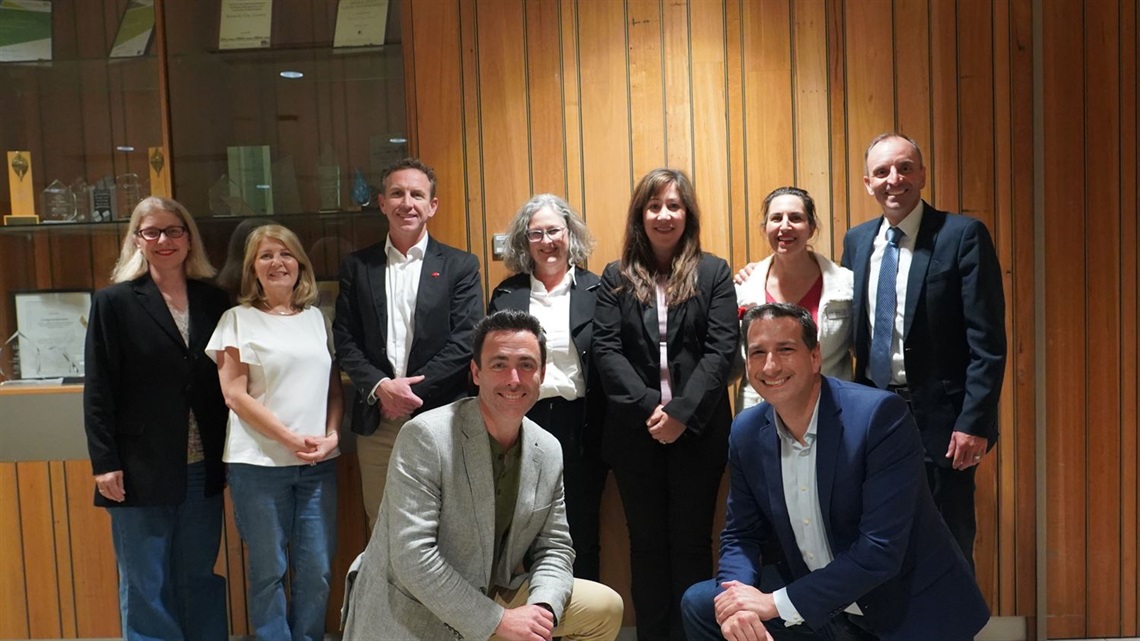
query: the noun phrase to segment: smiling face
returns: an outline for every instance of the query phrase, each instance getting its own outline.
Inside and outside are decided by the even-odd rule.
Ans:
[[[569,235],[565,219],[548,207],[544,207],[532,215],[527,226],[528,232],[537,230],[546,231],[539,241],[528,240],[528,251],[535,264],[534,270],[535,274],[550,274],[565,273],[569,266],[568,252],[569,242]],[[549,233],[556,230],[562,230],[554,234]]]
[[[383,193],[379,195],[379,205],[389,222],[389,234],[394,245],[401,251],[405,251],[419,241],[425,233],[428,220],[435,214],[439,200],[431,195],[431,184],[427,175],[417,169],[409,168],[396,171],[389,175],[385,181]]]
[[[272,238],[263,238],[258,245],[253,263],[254,272],[264,292],[291,293],[299,278],[299,268],[297,259],[284,243]]]
[[[769,204],[764,226],[765,234],[774,253],[781,254],[793,254],[805,250],[815,230],[809,220],[803,200],[795,195],[785,194],[772,199]]]
[[[479,398],[484,414],[505,422],[521,424],[521,420],[537,401],[545,370],[537,337],[528,330],[494,330],[486,334],[478,364],[473,360],[471,364],[471,371],[474,383],[479,386]]]
[[[671,260],[683,236],[686,224],[686,209],[676,184],[671,182],[666,185],[646,203],[643,220],[646,234],[651,247],[658,260]]]
[[[813,391],[820,383],[821,354],[818,344],[813,348],[808,348],[804,341],[803,328],[796,319],[788,317],[767,318],[763,317],[750,322],[747,338],[747,377],[754,389],[780,413],[782,407],[799,408],[805,403],[814,401]]]
[[[918,150],[906,138],[890,137],[882,140],[868,150],[864,180],[866,190],[880,205],[884,214],[892,224],[896,224],[914,210],[921,198],[921,190],[925,186],[926,174]]]
[[[189,254],[190,240],[189,232],[187,231],[178,238],[170,238],[164,232],[155,240],[149,241],[136,234],[134,242],[153,271],[164,272],[183,269],[185,261]],[[138,231],[143,232],[149,230],[162,230],[178,227],[185,229],[185,222],[177,215],[171,212],[162,210],[155,210],[143,217],[139,224]]]

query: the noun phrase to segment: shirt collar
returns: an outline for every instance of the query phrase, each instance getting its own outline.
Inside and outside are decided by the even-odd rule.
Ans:
[[[905,217],[901,220],[897,226],[907,238],[915,239],[919,230],[924,212],[924,201],[920,200],[914,209]],[[884,215],[879,231],[879,234],[885,237],[887,229],[892,225]]]
[[[822,393],[817,396],[808,428],[805,434],[804,441],[807,447],[812,446],[817,438],[818,418],[821,397]],[[777,433],[781,439],[791,444],[798,444],[798,442],[791,434],[784,425],[780,417],[773,407],[773,412]]]
[[[547,291],[544,284],[532,274],[530,276],[532,294],[537,294],[545,296],[551,296],[560,295],[568,291],[572,285],[576,284],[575,267],[571,265],[561,281],[554,289]]]
[[[386,236],[385,251],[387,256],[402,261],[416,259],[422,259],[426,252],[426,248],[428,244],[429,234],[425,233],[421,239],[409,249],[406,257],[392,244],[390,235]]]

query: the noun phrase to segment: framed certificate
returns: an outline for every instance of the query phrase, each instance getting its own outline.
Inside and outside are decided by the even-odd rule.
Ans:
[[[38,291],[13,294],[15,303],[20,379],[29,379],[84,376],[84,355],[86,332],[91,300],[91,291]]]

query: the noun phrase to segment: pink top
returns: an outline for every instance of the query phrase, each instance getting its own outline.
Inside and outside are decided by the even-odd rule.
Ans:
[[[672,398],[668,361],[667,346],[667,329],[668,311],[666,299],[665,281],[658,279],[656,287],[659,331],[660,371],[660,379],[661,405],[667,404]]]
[[[818,310],[821,299],[823,284],[823,278],[821,274],[812,286],[796,304],[806,309],[811,315],[818,326]],[[766,303],[771,303],[782,302],[776,300],[766,288],[765,291]]]

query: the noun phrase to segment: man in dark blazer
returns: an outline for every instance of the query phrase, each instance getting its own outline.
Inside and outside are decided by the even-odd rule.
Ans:
[[[370,525],[375,523],[387,473],[388,462],[398,430],[411,416],[452,402],[468,393],[468,365],[471,360],[471,331],[484,312],[478,262],[473,255],[437,242],[427,234],[427,222],[437,212],[436,181],[433,170],[417,159],[406,158],[388,167],[383,174],[379,206],[390,222],[386,241],[349,255],[342,264],[333,333],[338,361],[357,390],[352,407],[351,428],[356,435],[364,504]]]
[[[766,401],[739,414],[732,427],[729,448],[730,486],[718,577],[692,586],[685,594],[682,607],[688,640],[809,639],[912,641],[919,639],[967,641],[988,621],[988,612],[970,569],[938,515],[924,480],[922,445],[904,401],[897,395],[819,375],[821,359],[815,324],[806,310],[790,304],[765,304],[744,315],[748,380]],[[772,562],[762,551],[773,541],[782,551],[775,585],[761,585],[761,564]]]
[[[967,560],[973,565],[973,543],[976,531],[974,496],[976,466],[998,438],[998,404],[1005,369],[1006,345],[1002,276],[994,246],[987,228],[975,218],[939,211],[920,199],[926,176],[921,153],[915,141],[894,132],[875,137],[866,151],[864,183],[868,192],[881,206],[883,216],[850,229],[845,236],[842,265],[855,273],[854,307],[857,381],[898,392],[909,404],[917,422],[926,455],[926,474],[936,504]],[[882,289],[895,294],[893,313],[878,295],[884,261],[898,270],[895,286]],[[894,323],[876,335],[877,312]],[[902,232],[892,257],[889,236]]]

